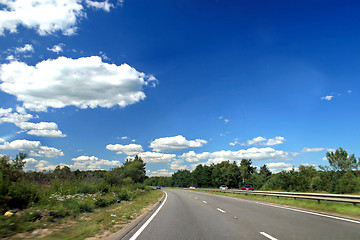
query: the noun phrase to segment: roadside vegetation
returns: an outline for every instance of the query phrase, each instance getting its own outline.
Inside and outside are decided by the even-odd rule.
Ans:
[[[298,169],[293,169],[289,171],[283,171],[273,174],[265,164],[259,168],[253,167],[251,159],[242,159],[239,166],[234,162],[224,161],[220,163],[208,166],[204,166],[199,163],[193,171],[183,170],[176,171],[171,177],[152,177],[145,180],[145,184],[154,186],[183,187],[194,186],[198,188],[217,188],[221,185],[225,184],[230,188],[239,188],[246,184],[250,184],[257,190],[291,191],[302,192],[320,192],[337,193],[341,194],[345,193],[350,194],[360,192],[360,159],[356,159],[355,154],[349,155],[344,149],[340,148],[333,152],[327,152],[326,157],[330,166],[320,166],[318,170],[314,166],[308,165],[300,165]]]
[[[23,172],[26,154],[20,153],[14,158],[4,155],[0,157],[0,238],[11,236],[19,232],[29,232],[37,234],[37,229],[57,228],[58,224],[66,224],[71,219],[72,223],[69,231],[77,233],[79,237],[64,237],[68,235],[60,235],[51,239],[83,239],[83,235],[86,231],[86,236],[90,236],[105,227],[108,231],[115,230],[109,225],[122,225],[136,217],[141,210],[157,200],[163,194],[159,191],[151,191],[151,188],[143,183],[146,178],[145,171],[145,163],[138,157],[127,159],[123,165],[108,171],[99,170],[91,171],[72,171],[66,166],[58,166],[53,171],[33,172]],[[80,225],[75,225],[74,220]]]

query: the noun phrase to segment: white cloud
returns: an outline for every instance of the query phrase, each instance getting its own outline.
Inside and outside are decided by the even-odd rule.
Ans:
[[[305,147],[300,151],[304,153],[313,152],[318,152],[326,150],[325,148],[309,148]]]
[[[30,52],[34,52],[34,49],[32,45],[30,44],[25,44],[24,47],[21,47],[15,48],[15,52],[17,53]]]
[[[182,162],[185,162],[181,159],[178,159],[173,161],[172,161],[170,165],[170,168],[174,170],[182,170],[187,168],[187,166],[182,164],[184,163]]]
[[[86,0],[85,2],[88,7],[92,7],[96,9],[101,9],[105,11],[109,12],[111,8],[114,8],[114,5],[107,0],[106,0],[102,2],[94,1],[90,0]]]
[[[18,106],[17,105],[16,110],[17,112],[21,114],[26,115],[27,113],[26,114],[26,109],[22,107]]]
[[[0,124],[6,122],[16,124],[20,124],[20,123],[28,121],[30,119],[34,118],[34,116],[30,114],[25,114],[13,112],[12,113],[13,109],[11,108],[6,109],[0,108]]]
[[[267,140],[266,139],[266,138],[260,136],[255,138],[254,138],[251,140],[247,140],[246,146],[247,145],[252,145],[261,143]]]
[[[283,137],[279,136],[269,139],[259,136],[260,137],[256,137],[250,140],[248,140],[244,143],[239,142],[236,140],[233,142],[228,143],[233,146],[237,144],[239,144],[243,146],[260,145],[267,146],[271,146],[281,144],[282,144],[287,140]]]
[[[127,136],[124,136],[120,138],[124,140],[128,138]]]
[[[271,146],[281,144],[283,144],[286,140],[285,138],[280,136],[276,136],[275,138],[269,139],[268,140],[266,143],[263,144],[266,146]]]
[[[172,160],[176,158],[176,155],[174,154],[167,154],[155,152],[144,152],[137,155],[142,158],[144,162],[149,163],[168,163]]]
[[[151,176],[149,177],[156,176],[170,176],[174,173],[172,172],[170,172],[166,169],[160,169],[155,171],[147,170],[146,172],[147,176]]]
[[[27,158],[23,161],[25,161],[24,170],[27,171],[31,170],[34,171],[47,171],[54,170],[56,167],[56,165],[51,165],[48,161],[42,160],[37,160],[33,158]]]
[[[60,43],[56,45],[55,45],[51,48],[47,48],[48,51],[50,51],[54,52],[58,54],[61,52],[63,52],[63,48],[65,45],[64,43]]]
[[[66,134],[64,134],[59,130],[31,130],[27,132],[27,134],[32,135],[46,137],[66,137]]]
[[[0,3],[7,8],[0,11],[0,35],[4,34],[4,30],[7,30],[13,33],[17,32],[17,28],[20,24],[25,27],[34,29],[41,35],[51,34],[59,31],[66,35],[71,35],[75,33],[76,29],[76,25],[79,19],[85,16],[80,0],[11,0],[1,0]]]
[[[266,163],[267,166],[272,173],[277,173],[283,170],[288,171],[292,169],[293,168],[293,164],[281,162],[274,162],[272,163]]]
[[[56,130],[58,129],[58,125],[56,123],[52,122],[42,122],[38,123],[26,122],[21,122],[17,124],[21,129],[26,130]]]
[[[83,170],[98,170],[111,167],[116,167],[121,165],[121,161],[112,161],[101,159],[97,157],[93,156],[85,156],[83,155],[76,158],[73,158],[74,164],[72,165],[68,165],[71,169],[76,170],[76,169]]]
[[[0,143],[4,143],[6,141],[4,139],[0,138]]]
[[[62,156],[64,155],[62,151],[58,149],[52,147],[44,146],[39,142],[41,141],[18,140],[13,140],[15,141],[9,142],[4,141],[1,146],[0,144],[0,149],[11,150],[30,151],[29,156],[36,156],[53,157]]]
[[[269,147],[263,148],[257,148],[253,147],[245,150],[244,149],[236,151],[224,150],[213,152],[206,152],[195,154],[191,151],[178,157],[189,162],[198,162],[207,159],[206,165],[209,165],[213,163],[215,164],[219,163],[223,161],[235,161],[239,162],[243,159],[260,160],[291,160],[290,154],[287,152],[273,149]]]
[[[333,100],[331,99],[335,97],[330,95],[328,96],[321,97],[322,100],[327,100],[328,101]]]
[[[126,145],[116,144],[114,145],[110,144],[106,146],[106,149],[113,151],[117,151],[117,154],[121,154],[124,153],[128,155],[135,155],[141,153],[139,152],[143,152],[143,149],[141,145],[137,144],[130,144]]]
[[[0,108],[0,124],[4,122],[14,123],[17,126],[23,130],[25,130],[29,135],[33,135],[47,137],[66,137],[66,135],[61,132],[58,128],[57,124],[53,122],[42,122],[38,123],[26,122],[31,119],[35,117],[31,114],[27,114],[24,108],[17,106],[17,112],[12,113],[12,108],[4,109]]]
[[[157,139],[152,142],[151,143],[149,147],[154,149],[152,150],[158,152],[164,151],[175,150],[179,150],[192,147],[201,147],[208,142],[205,140],[200,139],[192,140],[188,140],[184,137],[181,135],[177,135],[179,136],[170,137],[166,137]]]
[[[350,93],[348,94],[352,93],[352,90],[348,90],[347,93]]]
[[[37,160],[33,158],[26,158],[25,161],[26,162],[24,168],[25,171],[32,170],[40,171],[47,170],[53,170],[58,166],[67,166],[73,170],[73,171],[78,169],[86,171],[87,170],[102,170],[107,169],[110,167],[116,167],[121,165],[122,164],[118,161],[112,161],[101,159],[97,157],[93,156],[89,157],[90,156],[80,156],[76,158],[71,159],[75,162],[73,164],[69,164],[61,163],[57,165],[51,164],[47,161],[43,160]]]
[[[12,55],[10,55],[6,57],[6,60],[11,61],[18,60]]]
[[[148,76],[125,64],[119,66],[102,62],[101,58],[96,56],[74,59],[62,57],[52,60],[47,60],[37,63],[36,66],[30,66],[22,62],[14,61],[0,66],[0,81],[4,82],[0,85],[0,89],[9,94],[16,96],[19,101],[23,101],[23,106],[28,109],[35,111],[46,111],[48,107],[57,108],[62,108],[68,106],[75,106],[81,108],[87,108],[104,107],[109,108],[116,105],[123,107],[137,102],[145,98],[145,94],[141,88],[149,84],[155,84],[152,76]]]

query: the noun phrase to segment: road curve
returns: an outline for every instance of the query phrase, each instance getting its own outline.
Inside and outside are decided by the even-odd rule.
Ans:
[[[356,221],[352,222],[299,212],[292,211],[288,209],[273,207],[269,205],[265,205],[250,201],[228,197],[199,192],[174,189],[166,189],[167,199],[163,206],[144,229],[135,236],[128,236],[124,239],[140,240],[191,239],[265,239],[279,240],[286,239],[360,239],[360,222]]]

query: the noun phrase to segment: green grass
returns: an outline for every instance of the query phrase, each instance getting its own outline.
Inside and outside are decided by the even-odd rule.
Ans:
[[[58,219],[54,222],[48,222],[38,223],[29,228],[27,232],[25,232],[11,236],[10,239],[36,239],[53,240],[60,239],[58,240],[83,239],[90,237],[97,236],[101,238],[106,238],[100,234],[110,234],[119,230],[138,216],[162,197],[163,193],[160,191],[149,190],[140,195],[140,194],[131,201],[121,201],[121,203],[112,204],[105,207],[96,209],[91,212],[87,212],[76,215],[70,215],[60,219]],[[34,231],[39,232],[34,234]]]
[[[360,217],[360,205],[355,206],[350,203],[337,203],[322,201],[319,203],[313,200],[296,199],[290,198],[279,198],[275,197],[251,195],[239,194],[230,193],[216,192],[198,190],[196,191],[209,192],[215,194],[221,195],[225,195],[250,200],[267,202],[285,205],[289,206],[293,206],[306,209],[319,211],[329,213],[333,213],[350,216],[351,217]]]

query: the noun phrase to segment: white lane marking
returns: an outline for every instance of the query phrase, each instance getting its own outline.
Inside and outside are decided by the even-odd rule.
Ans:
[[[217,210],[223,213],[227,212],[219,208],[217,208]]]
[[[240,201],[244,201],[252,203],[256,203],[262,205],[274,207],[288,210],[292,211],[299,212],[307,214],[315,215],[317,216],[329,218],[338,220],[343,221],[351,222],[356,224],[360,224],[360,221],[339,217],[313,212],[297,209],[286,207],[285,207],[278,205],[271,204],[255,201],[247,200],[234,197],[229,197],[220,195],[216,195],[222,197],[229,198]],[[211,195],[210,193],[202,193],[205,194]]]
[[[202,202],[205,204],[207,204],[207,202],[205,201]]]
[[[167,199],[167,194],[168,193],[164,192],[165,194],[165,198],[162,204],[161,205],[147,221],[142,226],[130,239],[131,240],[136,240],[138,237],[148,225],[153,219],[157,214],[163,206],[165,203]]]
[[[259,233],[266,237],[272,240],[277,240],[277,239],[268,234],[264,232],[261,232]]]

